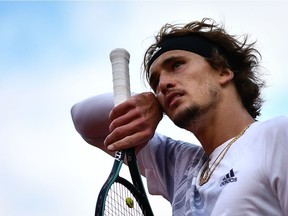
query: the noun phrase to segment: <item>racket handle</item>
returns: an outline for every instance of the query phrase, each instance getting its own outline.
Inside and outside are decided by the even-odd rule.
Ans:
[[[112,50],[110,54],[110,59],[112,67],[113,82],[114,100],[114,104],[115,106],[123,102],[129,98],[131,97],[130,86],[129,64],[130,56],[129,52],[126,50],[121,48],[117,48],[113,50]]]

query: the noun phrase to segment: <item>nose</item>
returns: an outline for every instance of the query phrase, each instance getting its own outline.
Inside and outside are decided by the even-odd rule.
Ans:
[[[159,80],[159,93],[164,94],[162,95],[166,95],[169,90],[173,89],[175,86],[175,80],[171,77],[166,75],[162,75]]]

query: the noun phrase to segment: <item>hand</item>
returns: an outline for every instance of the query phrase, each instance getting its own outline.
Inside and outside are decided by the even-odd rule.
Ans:
[[[137,152],[148,143],[148,141],[152,138],[154,134],[158,124],[163,116],[163,112],[157,99],[154,94],[149,92],[138,94],[133,96],[126,101],[122,103],[117,106],[111,111],[109,116],[111,123],[109,128],[111,133],[105,139],[104,143],[108,150],[113,151],[135,147]]]

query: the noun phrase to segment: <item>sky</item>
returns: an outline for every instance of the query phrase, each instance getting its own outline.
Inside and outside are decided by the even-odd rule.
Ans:
[[[112,49],[125,48],[131,53],[130,66],[131,88],[132,92],[142,92],[151,90],[143,84],[140,74],[144,50],[149,46],[160,27],[166,23],[184,23],[208,17],[224,24],[229,33],[237,35],[248,34],[251,41],[257,40],[257,47],[262,55],[261,63],[267,85],[263,93],[265,101],[262,110],[261,121],[283,115],[288,115],[287,55],[288,45],[287,15],[288,2],[282,1],[201,1],[62,1],[40,2],[34,1],[0,2],[0,179],[0,216],[83,216],[94,215],[95,205],[99,190],[110,171],[113,159],[86,143],[75,130],[71,119],[70,110],[74,104],[91,96],[112,91],[112,80],[109,54]],[[158,127],[158,131],[174,138],[197,143],[192,134],[177,128],[165,117]],[[155,215],[172,215],[169,203],[159,196],[149,196]],[[123,175],[129,174],[124,168]]]

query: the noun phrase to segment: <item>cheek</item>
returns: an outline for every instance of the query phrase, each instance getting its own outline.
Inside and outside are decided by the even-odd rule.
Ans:
[[[218,89],[211,80],[210,81],[208,77],[207,79],[197,80],[190,82],[186,82],[187,90],[192,99],[193,97],[194,102],[198,103],[202,103],[208,99],[211,95],[211,91],[212,89],[214,93],[214,89]]]
[[[161,93],[157,95],[156,96],[158,101],[161,107],[164,111],[166,113],[165,107],[164,104],[164,97]]]
[[[162,108],[163,110],[164,108],[164,98],[163,94],[160,93],[156,95],[158,101]]]

